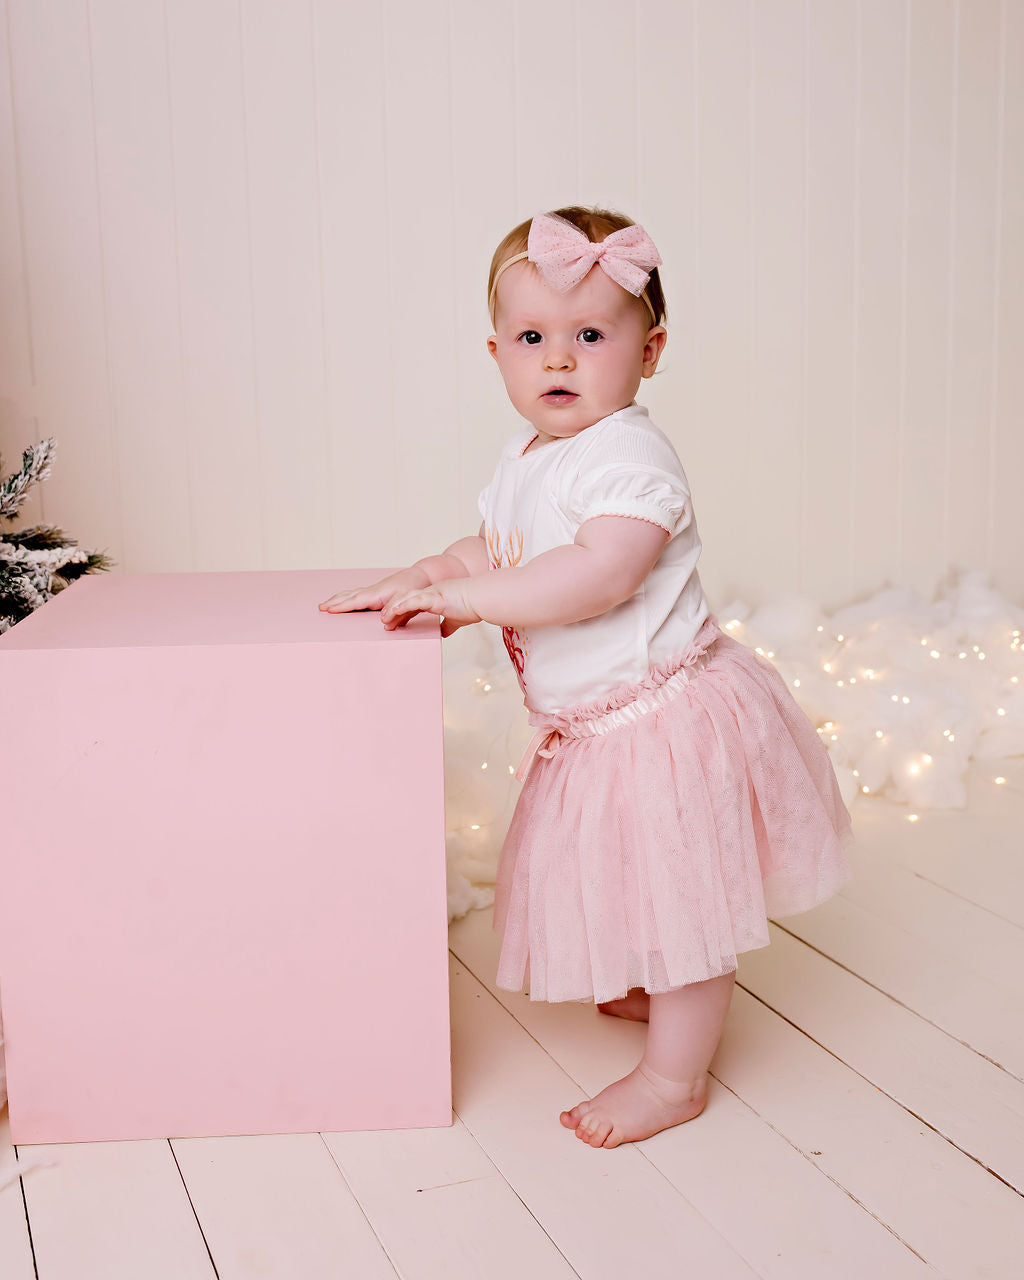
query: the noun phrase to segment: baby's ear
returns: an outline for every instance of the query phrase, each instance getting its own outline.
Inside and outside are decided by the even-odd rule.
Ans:
[[[651,328],[647,335],[643,356],[642,377],[650,377],[655,373],[658,363],[667,341],[667,330],[662,326],[658,325]]]
[[[490,354],[497,360],[497,344],[496,335],[492,334],[487,339],[487,348]]]

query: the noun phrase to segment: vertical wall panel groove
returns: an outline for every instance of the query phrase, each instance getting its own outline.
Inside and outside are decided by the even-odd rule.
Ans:
[[[902,157],[899,327],[899,381],[898,386],[896,484],[896,529],[894,537],[894,552],[889,569],[896,581],[906,581],[903,509],[906,489],[907,413],[907,345],[909,221],[910,195],[910,150],[911,26],[912,0],[903,0],[904,8],[903,35],[904,40],[902,113],[901,122],[901,153]]]
[[[174,297],[177,326],[178,352],[178,376],[181,404],[180,435],[186,481],[186,499],[188,508],[189,546],[188,569],[193,572],[198,568],[197,539],[195,508],[197,481],[192,445],[192,424],[185,368],[185,328],[182,297],[181,262],[181,245],[178,216],[178,184],[174,156],[174,118],[171,76],[170,42],[167,13],[167,0],[162,0],[161,17],[167,104],[167,121],[166,144],[170,178],[174,265]]]
[[[950,555],[950,526],[953,399],[956,280],[957,216],[957,167],[959,144],[959,115],[960,1],[953,0],[952,13],[952,47],[950,92],[951,114],[951,134],[948,203],[948,237],[949,251],[946,281],[946,351],[944,385],[945,400],[944,411],[944,463],[942,492],[943,498],[941,540],[943,560],[948,563]]]
[[[319,320],[321,339],[321,384],[322,423],[325,474],[329,477],[335,473],[331,434],[328,423],[329,392],[328,385],[328,358],[323,237],[322,159],[321,132],[319,120],[320,110],[316,56],[317,35],[314,0],[308,0],[309,48],[309,66],[313,105],[311,121],[313,132],[313,151],[315,163],[315,176],[316,240],[318,275]],[[331,564],[339,551],[335,530],[335,505],[329,496],[326,509],[327,519],[327,545],[322,548],[320,564]]]
[[[38,435],[58,437],[57,468],[23,513],[64,525],[87,546],[108,549],[126,570],[392,565],[438,549],[479,525],[475,502],[502,442],[519,424],[487,350],[486,275],[493,246],[522,217],[566,202],[614,204],[648,227],[662,251],[669,338],[658,375],[637,392],[681,454],[705,548],[700,570],[714,607],[800,592],[829,607],[899,581],[930,595],[954,567],[986,569],[1001,591],[1024,596],[1021,405],[1024,401],[1024,3],[1015,0],[678,0],[517,0],[505,10],[464,1],[381,0],[361,9],[313,0],[0,0],[0,171],[0,448],[10,463]]]
[[[1020,478],[1024,473],[1024,433],[1021,429],[1021,407],[1024,403],[1024,362],[1019,358],[1024,341],[1024,180],[1024,5],[1018,0],[1007,0],[1004,7],[1001,42],[1005,75],[1001,88],[1002,104],[1000,138],[1002,156],[999,225],[1007,229],[1000,245],[1000,286],[995,297],[999,313],[995,327],[999,376],[993,387],[996,453],[995,490],[992,506],[994,528],[993,577],[996,582],[1015,584],[1019,599],[1024,593],[1024,555],[1024,522],[1021,517]]]
[[[262,424],[260,408],[260,382],[256,343],[255,273],[252,216],[252,195],[249,112],[246,103],[246,64],[242,0],[237,0],[236,10],[240,100],[242,127],[242,149],[244,165],[245,223],[248,275],[249,332],[251,337],[252,391],[252,421],[255,454],[257,462],[255,477],[258,486],[255,495],[260,534],[260,559],[257,568],[266,569],[270,567],[270,535],[267,507],[263,499],[268,487],[267,464],[264,452]]]
[[[1006,43],[1007,39],[1006,0],[1002,0],[999,6],[998,75],[995,151],[995,182],[993,207],[994,229],[992,310],[991,316],[992,338],[990,354],[991,366],[990,372],[991,390],[989,428],[988,514],[985,567],[991,573],[995,564],[995,511],[997,496],[996,471],[997,441],[997,411],[1000,381],[1000,344],[1001,338],[1000,319],[1003,233],[1004,155],[1006,87]]]
[[[120,553],[115,558],[125,569],[133,567],[135,548],[128,540],[125,524],[122,441],[119,437],[117,408],[113,391],[110,343],[108,286],[103,229],[102,199],[99,175],[91,7],[90,0],[85,0],[85,54],[88,73],[89,98],[88,103],[89,134],[92,147],[92,183],[95,206],[96,246],[98,261],[100,314],[103,339],[103,369],[105,381],[107,422],[111,439],[110,448],[114,487],[117,498],[117,510]]]
[[[0,168],[7,179],[0,184],[0,389],[0,448],[8,439],[6,463],[20,461],[20,450],[39,440],[38,421],[34,411],[36,377],[27,271],[24,206],[18,148],[9,16],[7,0],[0,0],[0,28],[4,46],[0,54]],[[37,485],[28,495],[20,511],[25,525],[45,521],[45,489]]]

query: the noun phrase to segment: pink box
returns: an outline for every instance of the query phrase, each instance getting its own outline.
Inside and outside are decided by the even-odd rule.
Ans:
[[[386,633],[376,613],[325,615],[316,604],[340,589],[379,578],[380,569],[89,576],[76,582],[0,638],[0,769],[5,795],[0,854],[0,982],[13,1142],[27,1143],[444,1126],[452,1124],[440,646],[438,619],[423,614],[405,629]]]

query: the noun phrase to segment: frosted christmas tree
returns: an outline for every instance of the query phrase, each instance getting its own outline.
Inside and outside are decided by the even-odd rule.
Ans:
[[[16,531],[0,531],[0,635],[83,574],[110,569],[114,561],[103,553],[87,552],[59,528],[46,525],[37,525]],[[12,521],[32,486],[48,477],[56,450],[56,439],[50,438],[24,450],[21,469],[7,478],[3,476],[0,458],[0,521]]]

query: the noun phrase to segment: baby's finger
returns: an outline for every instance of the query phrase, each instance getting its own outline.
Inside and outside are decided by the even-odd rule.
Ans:
[[[419,591],[396,596],[382,609],[381,619],[386,628],[390,630],[405,625],[413,616],[422,611],[434,611],[437,607],[436,597],[432,593]]]
[[[321,611],[332,612],[340,612],[379,608],[383,601],[381,593],[364,588],[358,588],[339,592],[317,605]]]

